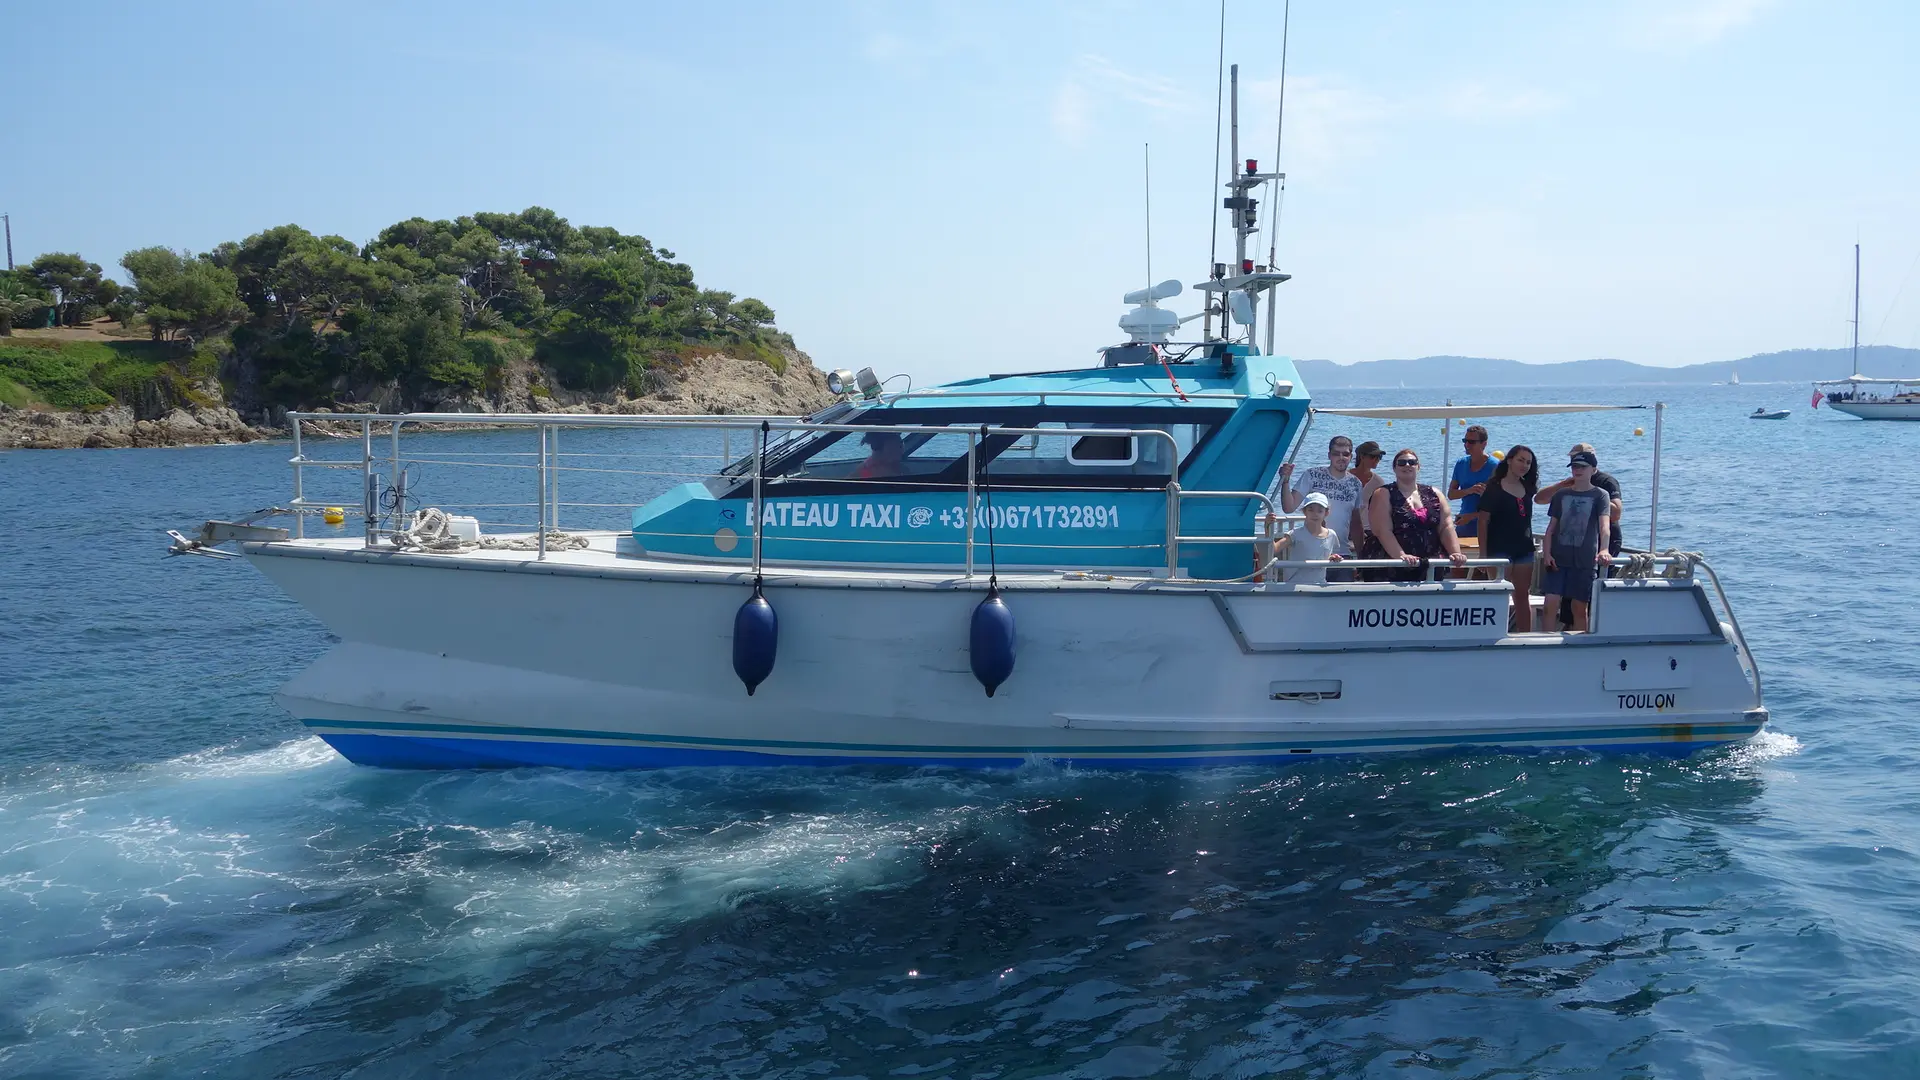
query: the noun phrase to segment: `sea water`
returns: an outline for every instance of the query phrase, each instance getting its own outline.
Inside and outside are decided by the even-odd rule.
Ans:
[[[9,1077],[884,1076],[1870,1077],[1920,1074],[1920,625],[1912,558],[1920,515],[1904,475],[1920,457],[1920,424],[1866,423],[1808,409],[1800,386],[1454,391],[1457,401],[1668,401],[1659,541],[1710,553],[1763,668],[1773,725],[1751,744],[1679,761],[1581,753],[1474,753],[1177,772],[727,769],[623,773],[383,771],[349,766],[273,704],[272,691],[330,645],[326,631],[243,562],[164,558],[161,531],[286,500],[288,446],[0,453],[0,1075]],[[1528,442],[1556,480],[1572,441],[1591,441],[1626,489],[1628,541],[1645,541],[1653,414],[1620,412],[1491,421],[1494,448]],[[673,438],[568,433],[568,451],[630,452],[645,478],[568,475],[563,500],[616,504],[646,497],[687,467]],[[1321,418],[1306,437],[1305,464],[1340,430],[1441,462],[1439,423]],[[421,457],[535,449],[529,432],[446,435]],[[1508,701],[1501,679],[1464,676],[1408,693]],[[414,490],[426,503],[450,498],[460,467],[418,466]],[[1321,405],[1431,403],[1418,391],[1344,391]],[[509,473],[487,498],[532,501],[529,474]],[[569,508],[571,524],[616,524],[623,510]],[[352,471],[311,481],[346,500],[360,480]],[[1759,404],[1796,409],[1779,423],[1745,419]],[[352,458],[355,444],[310,447]]]

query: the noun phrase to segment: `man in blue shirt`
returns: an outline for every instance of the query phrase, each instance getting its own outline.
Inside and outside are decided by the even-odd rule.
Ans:
[[[1478,520],[1475,516],[1479,500],[1498,465],[1486,452],[1488,433],[1484,427],[1475,425],[1466,429],[1463,439],[1467,454],[1455,462],[1448,491],[1448,498],[1460,500],[1460,508],[1456,518],[1456,535],[1463,537],[1477,537]]]

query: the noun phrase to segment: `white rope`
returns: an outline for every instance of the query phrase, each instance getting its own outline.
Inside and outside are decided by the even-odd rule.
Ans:
[[[1655,577],[1656,560],[1668,560],[1668,565],[1660,576],[1670,579],[1691,578],[1694,565],[1704,560],[1704,553],[1669,548],[1663,553],[1641,552],[1628,555],[1618,566],[1618,577],[1622,579],[1638,579]]]
[[[395,545],[404,550],[450,553],[458,553],[481,549],[525,551],[539,550],[542,544],[539,534],[507,537],[482,536],[477,542],[459,537],[452,532],[451,517],[441,508],[431,507],[413,513],[408,527],[391,534]],[[545,548],[549,551],[586,549],[590,544],[587,537],[549,529],[545,534]]]

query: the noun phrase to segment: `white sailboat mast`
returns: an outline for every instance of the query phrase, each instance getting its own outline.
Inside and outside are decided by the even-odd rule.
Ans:
[[[1858,360],[1859,299],[1860,275],[1860,245],[1856,243],[1855,248],[1855,266],[1852,327],[1852,374],[1859,375]]]

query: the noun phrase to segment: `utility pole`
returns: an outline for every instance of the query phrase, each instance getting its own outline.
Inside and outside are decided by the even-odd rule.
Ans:
[[[10,215],[0,215],[0,220],[5,222],[5,240],[7,264],[7,268],[10,272],[14,270],[14,262],[11,242]]]

